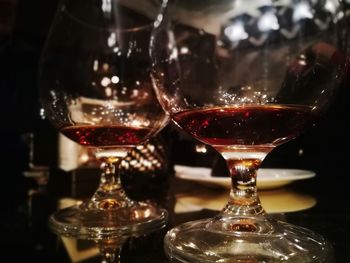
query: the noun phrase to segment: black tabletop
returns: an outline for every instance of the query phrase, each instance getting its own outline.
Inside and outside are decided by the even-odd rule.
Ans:
[[[333,246],[337,263],[350,262],[350,244],[347,239],[350,229],[350,212],[347,182],[331,180],[332,175],[328,174],[317,173],[314,178],[294,182],[284,187],[268,190],[259,190],[262,202],[267,212],[276,217],[287,222],[308,228],[324,236]],[[96,244],[92,241],[70,239],[58,237],[50,232],[47,226],[47,217],[54,211],[55,203],[59,200],[50,197],[50,193],[34,193],[32,201],[32,216],[28,215],[28,203],[21,206],[15,212],[7,213],[1,217],[1,229],[3,236],[0,249],[5,257],[13,257],[18,260],[29,259],[35,262],[101,262]],[[229,189],[209,187],[190,181],[172,177],[169,182],[169,188],[161,203],[169,210],[169,222],[166,228],[156,231],[150,235],[130,238],[125,242],[121,252],[122,262],[170,262],[163,253],[163,238],[168,229],[184,222],[214,216],[224,206]]]

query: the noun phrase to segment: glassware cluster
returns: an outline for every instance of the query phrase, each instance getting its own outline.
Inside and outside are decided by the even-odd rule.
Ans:
[[[266,156],[276,147],[294,138],[317,122],[318,118],[327,110],[341,82],[345,70],[346,56],[342,52],[343,16],[341,2],[334,0],[318,1],[244,0],[198,1],[175,0],[163,3],[163,10],[157,17],[151,39],[151,55],[153,62],[152,76],[158,98],[163,108],[177,125],[196,139],[212,146],[224,157],[231,175],[232,185],[227,204],[216,217],[187,223],[171,229],[165,237],[165,250],[170,259],[177,262],[328,262],[332,259],[332,248],[324,238],[310,230],[279,221],[266,214],[260,203],[256,185],[257,170]]]
[[[101,254],[105,262],[111,262],[118,258],[121,245],[127,237],[145,234],[166,226],[167,212],[151,203],[133,201],[125,194],[117,171],[120,163],[134,147],[143,143],[156,134],[167,124],[169,117],[182,129],[196,139],[215,148],[225,158],[231,177],[232,185],[227,204],[216,217],[186,223],[170,230],[165,236],[164,247],[169,258],[177,262],[330,262],[332,258],[332,247],[323,237],[307,229],[277,220],[266,214],[260,202],[256,186],[257,171],[265,157],[276,147],[296,137],[315,124],[329,106],[341,83],[346,67],[346,55],[342,52],[345,44],[341,37],[344,33],[342,2],[335,0],[200,0],[178,0],[161,2],[157,0],[62,0],[42,54],[39,81],[41,102],[48,118],[62,134],[81,145],[93,148],[96,156],[102,162],[100,184],[91,199],[78,205],[57,211],[50,218],[50,226],[54,233],[68,237],[92,239],[99,243]]]

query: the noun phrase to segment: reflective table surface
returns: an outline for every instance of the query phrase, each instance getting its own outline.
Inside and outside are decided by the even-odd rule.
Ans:
[[[308,228],[322,235],[331,242],[334,248],[337,263],[350,262],[350,242],[346,239],[350,231],[350,210],[347,183],[328,180],[327,175],[318,172],[315,177],[294,182],[286,186],[273,189],[260,191],[261,200],[265,210],[273,216],[285,221]],[[59,206],[71,205],[79,199],[61,196],[53,196],[55,192],[49,191],[45,194],[33,195],[31,217],[27,213],[28,206],[23,206],[14,213],[3,216],[1,220],[1,229],[3,236],[0,249],[5,258],[12,257],[16,261],[20,259],[33,260],[37,262],[101,262],[94,241],[78,240],[58,237],[51,233],[47,226],[47,216]],[[170,262],[163,253],[163,238],[167,230],[172,227],[187,221],[213,216],[224,206],[228,195],[228,189],[207,186],[191,181],[180,179],[173,176],[168,183],[168,188],[160,203],[169,210],[169,223],[166,228],[153,233],[151,235],[128,239],[124,245],[121,254],[122,262],[128,263],[137,262]],[[83,181],[79,184],[84,185]]]

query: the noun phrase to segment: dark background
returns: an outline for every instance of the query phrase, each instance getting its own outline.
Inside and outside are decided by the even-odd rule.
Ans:
[[[3,235],[0,242],[0,251],[18,251],[16,259],[27,259],[32,258],[38,261],[47,261],[52,251],[37,240],[45,240],[55,246],[53,237],[48,233],[38,231],[34,236],[32,230],[27,227],[25,208],[28,191],[35,183],[22,175],[28,167],[28,146],[24,139],[26,134],[33,133],[35,137],[35,164],[49,166],[55,171],[57,163],[57,133],[47,120],[42,120],[39,115],[40,107],[37,96],[37,70],[40,53],[57,6],[57,0],[0,0],[0,83],[1,111],[0,148],[1,174],[0,207],[0,230]],[[317,126],[307,131],[295,140],[287,143],[274,150],[263,163],[263,167],[275,167],[309,169],[314,171],[318,174],[319,182],[327,186],[344,188],[349,176],[348,167],[350,163],[349,126],[349,84],[345,81],[330,109]],[[205,156],[196,156],[194,149],[194,142],[189,137],[179,133],[176,129],[166,129],[171,142],[169,146],[173,163],[188,164],[194,161],[198,165],[212,166],[213,159],[219,158],[217,154],[211,151]]]
[[[57,1],[53,0],[48,1],[44,0],[0,0],[0,71],[1,125],[0,134],[1,138],[0,149],[1,176],[2,180],[0,195],[0,231],[2,235],[0,243],[1,261],[11,258],[14,262],[33,259],[42,262],[50,262],[49,255],[52,251],[44,247],[44,239],[46,244],[51,243],[53,248],[55,240],[46,232],[42,230],[46,228],[47,223],[42,220],[37,223],[36,230],[29,227],[26,205],[29,189],[35,187],[35,181],[23,177],[23,171],[28,169],[29,148],[24,139],[28,133],[37,134],[37,151],[42,153],[36,155],[38,164],[53,165],[56,161],[56,136],[50,125],[40,119],[36,84],[38,60],[47,32],[56,9]],[[43,204],[39,204],[40,210],[45,210]]]
[[[44,164],[53,164],[56,158],[49,155],[56,155],[55,150],[56,141],[51,141],[53,134],[48,124],[40,119],[37,86],[37,74],[38,62],[41,50],[52,19],[53,19],[57,4],[56,0],[44,1],[33,0],[29,1],[24,0],[20,1],[14,0],[0,0],[0,52],[0,82],[1,98],[2,102],[0,103],[2,120],[1,137],[1,154],[0,159],[2,163],[4,184],[6,189],[1,195],[6,195],[9,200],[4,205],[11,209],[15,203],[21,202],[25,194],[25,183],[23,179],[22,172],[27,168],[28,156],[28,147],[23,138],[28,132],[38,133],[37,137],[47,129],[48,130],[47,137],[42,136],[40,140],[45,141],[46,147],[42,147],[43,143],[37,143],[43,151],[39,158],[38,162]],[[47,150],[50,154],[45,154]],[[7,195],[11,193],[11,198]]]

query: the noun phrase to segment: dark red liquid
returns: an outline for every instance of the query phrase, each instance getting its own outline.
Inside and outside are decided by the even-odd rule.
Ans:
[[[61,131],[65,136],[78,143],[85,146],[95,146],[99,147],[106,146],[112,146],[135,145],[142,143],[150,134],[150,129],[144,128],[125,127],[119,126],[96,126],[82,125],[80,126],[71,126],[63,128]]]
[[[314,115],[310,107],[306,107],[286,105],[264,105],[260,106],[222,107],[191,110],[176,113],[173,117],[174,121],[184,130],[205,143],[212,145],[224,146],[231,145],[276,145],[293,138],[305,129],[307,125],[311,125]]]

